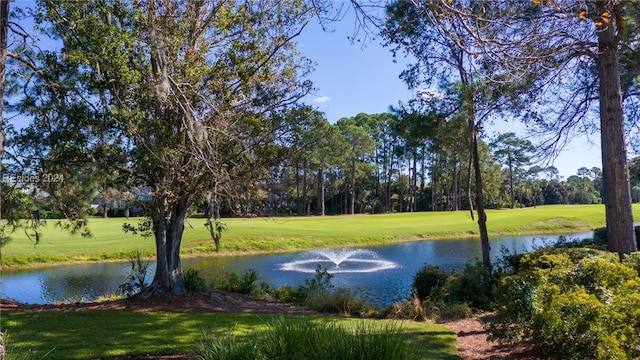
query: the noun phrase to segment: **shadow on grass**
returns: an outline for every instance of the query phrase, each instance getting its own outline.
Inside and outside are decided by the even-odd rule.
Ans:
[[[195,349],[196,342],[200,340],[204,331],[215,337],[226,337],[230,331],[235,336],[248,336],[255,337],[267,330],[268,324],[281,315],[261,314],[199,313],[169,313],[155,312],[151,313],[116,311],[99,311],[55,312],[11,312],[2,314],[2,330],[7,332],[13,348],[23,352],[30,352],[35,360],[41,358],[46,354],[46,359],[89,359],[144,355],[191,354]],[[414,354],[423,359],[461,359],[455,348],[456,337],[452,332],[444,331],[442,327],[418,324],[403,324],[402,329]],[[352,321],[347,319],[329,318],[333,321]]]
[[[463,360],[456,349],[456,336],[453,332],[444,330],[428,330],[426,331],[412,331],[407,333],[406,336],[412,345],[416,350],[415,354],[424,359],[458,360]]]

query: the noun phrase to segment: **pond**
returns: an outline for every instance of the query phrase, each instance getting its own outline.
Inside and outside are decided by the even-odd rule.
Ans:
[[[320,264],[333,274],[332,283],[336,286],[350,289],[357,298],[379,307],[384,307],[395,301],[407,298],[410,294],[413,275],[425,264],[436,265],[446,270],[461,270],[466,263],[481,258],[480,240],[476,239],[460,239],[456,240],[429,240],[355,249],[314,250],[297,253],[238,256],[211,256],[183,259],[183,269],[196,268],[206,278],[210,279],[223,270],[241,272],[247,269],[254,269],[266,283],[276,287],[285,285],[296,286],[304,284],[304,280],[314,277],[316,264]],[[2,275],[1,296],[25,303],[40,304],[70,301],[88,301],[113,294],[129,272],[129,263],[93,263],[91,264],[12,272],[6,270]],[[512,252],[530,252],[534,246],[557,241],[558,236],[508,236],[491,238],[491,254],[494,261],[500,258],[500,249],[505,248]],[[593,236],[589,233],[564,235],[569,238],[585,238]],[[149,272],[151,278],[155,270],[152,263]]]

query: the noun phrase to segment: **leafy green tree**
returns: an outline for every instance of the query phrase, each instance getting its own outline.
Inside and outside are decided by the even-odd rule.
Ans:
[[[634,1],[601,0],[587,1],[496,1],[484,4],[472,0],[458,2],[436,1],[438,11],[432,12],[434,21],[447,24],[462,23],[455,35],[460,49],[480,60],[477,71],[494,82],[519,88],[517,105],[523,110],[524,120],[550,134],[550,140],[541,148],[552,153],[559,151],[575,130],[584,131],[599,129],[601,138],[607,228],[609,241],[608,249],[622,255],[636,250],[627,161],[625,134],[625,109],[628,116],[634,116],[638,94],[635,80],[637,72],[637,34],[639,9]],[[600,119],[599,124],[590,123],[591,118]],[[472,39],[474,47],[462,42]]]
[[[371,153],[365,155],[365,159],[369,159],[375,163],[376,171],[376,179],[381,189],[374,189],[372,196],[378,195],[379,200],[385,212],[391,212],[391,183],[394,175],[397,171],[398,160],[397,151],[399,145],[399,137],[393,130],[394,125],[397,120],[391,113],[371,114],[360,113],[354,117],[355,123],[358,127],[362,128],[371,139],[374,147]]]
[[[596,204],[601,202],[600,195],[599,191],[594,187],[590,179],[573,175],[566,180],[569,192],[569,197],[568,202],[572,204]]]
[[[515,208],[514,185],[514,167],[517,168],[528,165],[530,161],[530,154],[534,151],[534,147],[532,143],[525,139],[518,139],[514,132],[509,132],[498,135],[491,143],[490,145],[494,150],[494,155],[507,166],[509,174],[509,181],[511,204],[511,208]]]
[[[349,211],[350,215],[355,213],[356,195],[357,176],[360,165],[362,165],[367,155],[374,152],[374,142],[365,131],[362,127],[358,126],[354,118],[341,118],[336,124],[338,130],[344,138],[347,145],[345,156],[345,160],[349,163],[345,166],[348,170],[344,172],[350,174],[350,181],[348,193],[350,195]]]
[[[590,177],[591,173],[591,170],[585,167],[582,167],[577,170],[577,175],[581,177]]]
[[[156,242],[157,268],[149,293],[166,292],[185,294],[179,254],[185,218],[197,195],[209,190],[214,183],[229,194],[239,189],[233,185],[240,179],[246,180],[245,193],[237,196],[250,204],[252,179],[264,175],[264,167],[273,161],[273,138],[280,125],[278,113],[308,93],[311,84],[300,80],[310,68],[310,63],[296,52],[294,39],[312,16],[312,9],[298,2],[262,1],[249,0],[230,3],[223,1],[208,3],[197,1],[90,2],[62,1],[40,1],[35,12],[36,22],[46,35],[61,38],[64,49],[48,52],[40,60],[47,74],[30,74],[39,80],[25,83],[30,90],[22,104],[35,102],[52,109],[58,116],[31,123],[30,128],[35,132],[47,127],[62,132],[64,127],[78,138],[82,133],[90,143],[98,143],[93,130],[99,125],[126,141],[124,161],[136,182],[151,187],[154,199],[150,204],[151,230]],[[79,158],[87,155],[82,146],[59,146],[51,141],[48,153],[63,153],[50,163],[66,170],[74,167],[61,155],[67,152]],[[79,115],[85,108],[95,115],[88,119]],[[77,108],[77,115],[63,106],[70,103]],[[51,94],[43,99],[38,88]],[[62,84],[68,91],[52,89]]]
[[[455,102],[457,111],[466,121],[466,136],[469,140],[470,157],[475,179],[475,201],[477,208],[479,229],[482,247],[483,262],[487,268],[491,269],[490,249],[483,195],[482,170],[480,163],[478,139],[482,130],[483,120],[491,113],[501,108],[507,103],[515,99],[514,92],[504,90],[487,81],[474,70],[481,65],[480,60],[473,52],[482,50],[473,37],[464,35],[465,18],[450,17],[443,21],[439,18],[444,5],[437,1],[396,1],[387,6],[388,18],[381,33],[389,46],[393,46],[394,55],[403,54],[414,56],[417,61],[400,75],[410,88],[415,89],[424,84],[428,86],[438,85],[457,98]]]

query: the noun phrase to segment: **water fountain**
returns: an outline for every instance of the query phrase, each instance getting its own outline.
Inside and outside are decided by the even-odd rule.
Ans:
[[[363,249],[355,249],[346,248],[342,249],[325,249],[312,251],[304,254],[302,259],[289,262],[280,265],[280,270],[307,273],[314,273],[319,265],[330,273],[366,273],[379,271],[398,267],[397,263],[379,258],[377,253],[371,250]]]

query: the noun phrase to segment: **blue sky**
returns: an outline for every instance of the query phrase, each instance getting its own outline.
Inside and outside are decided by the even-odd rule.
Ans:
[[[330,24],[333,32],[325,32],[317,22],[310,23],[298,39],[298,48],[307,57],[316,62],[316,71],[309,76],[317,89],[316,93],[308,97],[307,102],[326,114],[327,119],[332,123],[343,117],[350,117],[362,112],[367,113],[385,113],[390,105],[397,105],[398,101],[406,101],[413,97],[412,93],[398,77],[407,62],[403,59],[398,59],[398,63],[394,63],[390,49],[382,47],[380,39],[366,42],[364,47],[362,42],[353,44],[348,38],[354,34],[354,16],[350,11],[341,22]],[[541,163],[540,166],[554,165],[565,179],[576,174],[578,168],[583,167],[591,168],[595,167],[602,168],[598,134],[589,138],[577,136],[552,163]],[[487,136],[493,136],[498,133],[513,132],[522,137],[528,137],[524,124],[497,120],[494,125],[489,125],[485,128]],[[535,144],[535,139],[529,139]]]

